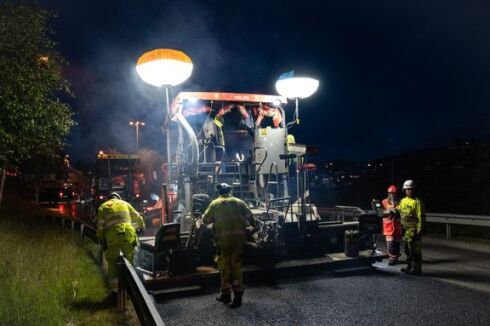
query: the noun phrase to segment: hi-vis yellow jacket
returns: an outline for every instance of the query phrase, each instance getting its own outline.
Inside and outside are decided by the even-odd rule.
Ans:
[[[402,226],[406,229],[409,228],[415,228],[419,232],[423,230],[423,226],[425,222],[425,209],[423,204],[421,200],[417,198],[405,197],[401,201],[397,209],[400,213]]]
[[[144,229],[144,223],[143,219],[139,213],[128,203],[122,200],[114,198],[109,200],[105,202],[99,207],[97,217],[97,237],[100,241],[104,239],[107,231],[119,224],[127,224],[131,225],[132,222],[136,223],[139,227]]]
[[[203,224],[209,224],[214,223],[213,229],[217,244],[220,248],[235,248],[240,251],[245,243],[245,234],[247,226],[254,226],[253,215],[245,202],[228,194],[219,196],[217,199],[213,200],[206,210],[203,215]]]

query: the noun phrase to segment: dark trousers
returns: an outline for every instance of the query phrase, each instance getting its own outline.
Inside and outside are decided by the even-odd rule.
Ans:
[[[391,241],[387,241],[387,245],[389,257],[391,259],[397,259],[400,255],[400,251],[401,241],[397,241],[393,240]]]
[[[415,228],[409,228],[405,230],[403,239],[404,239],[405,252],[407,259],[408,268],[413,270],[417,272],[421,272],[422,266],[422,258],[421,237],[417,233]]]

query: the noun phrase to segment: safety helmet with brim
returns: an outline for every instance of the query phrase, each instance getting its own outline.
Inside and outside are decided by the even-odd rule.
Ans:
[[[117,192],[113,192],[108,195],[108,199],[121,199],[121,197]]]
[[[415,188],[415,184],[413,180],[406,180],[403,185],[403,190],[407,189],[411,189]]]

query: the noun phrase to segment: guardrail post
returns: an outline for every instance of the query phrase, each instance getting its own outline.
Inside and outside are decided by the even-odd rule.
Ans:
[[[75,222],[73,219],[71,222],[71,230],[73,233],[74,229]]]
[[[446,225],[446,239],[449,240],[451,239],[451,226],[448,222]]]
[[[66,219],[62,218],[62,226],[64,229],[65,225],[65,220]]]
[[[82,240],[84,239],[84,230],[85,224],[81,223],[80,228],[80,232]]]
[[[103,262],[103,249],[102,249],[100,244],[101,243],[97,244],[98,252],[98,261],[101,266]]]
[[[119,256],[117,264],[118,266],[118,312],[122,312],[126,310],[126,301],[125,282],[125,267],[126,269],[125,263],[122,257],[123,256]]]

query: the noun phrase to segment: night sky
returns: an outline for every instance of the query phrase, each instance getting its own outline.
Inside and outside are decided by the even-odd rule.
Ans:
[[[194,71],[190,79],[172,91],[222,91],[275,94],[274,83],[281,73],[292,70],[320,79],[320,87],[317,93],[300,103],[301,125],[291,129],[299,143],[320,145],[320,158],[331,159],[343,158],[366,160],[389,155],[392,143],[396,152],[447,142],[464,137],[490,139],[490,0],[449,0],[399,1],[388,0],[288,1],[164,1],[160,0],[132,1],[101,0],[85,1],[41,0],[40,4],[56,12],[59,16],[52,21],[61,52],[70,63],[65,72],[77,97],[70,101],[78,124],[69,137],[71,146],[68,150],[74,160],[93,161],[99,148],[114,147],[123,152],[135,151],[134,129],[127,122],[136,119],[145,120],[148,125],[141,130],[140,146],[163,151],[163,137],[160,130],[164,107],[163,92],[144,83],[136,74],[135,63],[142,53],[157,48],[172,48],[182,50],[193,59]],[[291,115],[293,107],[291,103],[285,110]]]

